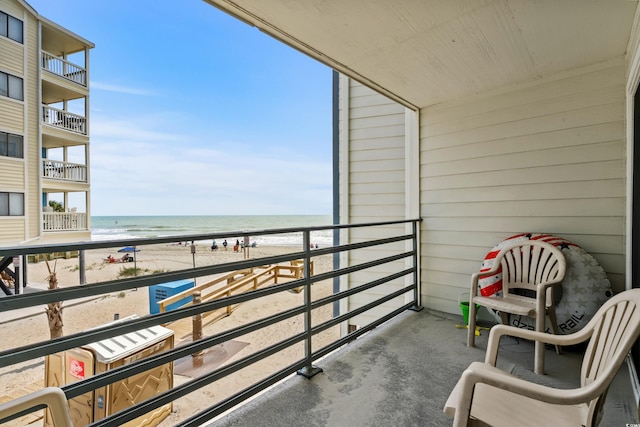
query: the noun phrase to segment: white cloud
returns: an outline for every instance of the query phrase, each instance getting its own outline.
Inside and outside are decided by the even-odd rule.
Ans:
[[[126,94],[135,95],[151,96],[155,96],[158,94],[153,91],[146,90],[138,88],[117,85],[106,83],[99,82],[95,81],[91,81],[90,86],[91,90],[99,90]]]
[[[147,117],[139,117],[128,120],[102,121],[94,120],[92,127],[91,158],[92,215],[160,215],[233,214],[325,214],[331,213],[331,163],[302,157],[298,153],[264,149],[258,150],[248,142],[236,143],[213,143],[195,135],[185,135],[158,130],[167,123]]]

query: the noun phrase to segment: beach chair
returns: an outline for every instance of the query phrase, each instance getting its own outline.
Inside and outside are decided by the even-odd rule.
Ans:
[[[553,287],[561,284],[566,271],[566,261],[561,251],[551,244],[537,240],[520,240],[507,245],[497,254],[492,268],[472,275],[469,301],[469,319],[467,345],[472,348],[475,344],[476,318],[476,305],[499,311],[503,324],[509,324],[509,314],[532,317],[536,319],[536,331],[545,332],[545,317],[549,315],[552,330],[555,334],[559,333],[557,324],[553,294]],[[502,292],[497,295],[486,296],[478,295],[478,282],[480,278],[501,274]],[[539,374],[544,374],[544,346],[536,341],[535,348],[534,371]],[[555,348],[560,354],[560,347]]]
[[[5,403],[0,404],[0,420],[20,413],[37,406],[46,405],[50,411],[53,424],[56,427],[73,427],[66,396],[62,390],[56,387],[47,387],[24,396],[17,398]]]
[[[640,288],[619,293],[605,303],[583,329],[568,335],[555,335],[503,325],[498,325],[491,329],[484,363],[475,361],[466,369],[445,404],[444,412],[454,417],[454,427],[466,426],[470,421],[472,425],[511,426],[596,426],[599,420],[608,388],[640,333]],[[530,382],[516,377],[496,367],[500,338],[504,335],[565,346],[588,342],[583,359],[580,377],[580,386],[573,389],[559,389]]]

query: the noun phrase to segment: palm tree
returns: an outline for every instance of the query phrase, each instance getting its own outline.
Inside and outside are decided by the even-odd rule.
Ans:
[[[51,339],[63,336],[63,328],[62,313],[63,311],[62,302],[49,303],[45,309],[47,315],[50,331],[50,335]],[[52,270],[47,260],[45,260],[49,272],[48,281],[49,285],[48,290],[58,289],[58,283],[55,270],[56,266],[54,263],[54,269]]]
[[[54,200],[50,200],[48,204],[52,208],[54,212],[64,212],[64,207],[61,202],[60,202]]]

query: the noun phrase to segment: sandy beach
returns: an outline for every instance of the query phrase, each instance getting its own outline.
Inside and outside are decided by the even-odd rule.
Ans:
[[[136,255],[136,267],[145,274],[178,270],[187,268],[242,260],[246,257],[257,258],[299,251],[299,247],[278,246],[249,248],[249,254],[221,249],[212,252],[206,245],[198,245],[195,256],[191,254],[190,247],[176,244],[144,246]],[[159,425],[170,426],[209,406],[214,402],[229,396],[254,382],[302,357],[304,353],[303,345],[299,344],[277,354],[174,402],[172,414]],[[141,316],[149,314],[149,294],[146,288],[101,296],[81,303],[70,301],[63,303],[64,334],[74,333],[112,321],[115,314],[121,318],[135,314]],[[304,320],[300,315],[264,330],[248,334],[218,348],[211,349],[205,360],[215,364],[211,368],[237,360],[303,330]],[[241,304],[231,315],[213,322],[214,315],[204,320],[203,336],[207,336],[301,305],[304,297],[303,293],[283,292],[262,299]],[[44,380],[44,360],[38,359],[0,369],[0,399],[17,396],[42,387]],[[0,351],[49,339],[48,325],[43,306],[41,314],[6,322],[2,325],[6,339],[0,340]],[[87,284],[116,279],[124,269],[133,268],[133,263],[105,263],[107,256],[119,257],[123,254],[104,250],[87,251],[85,259]],[[55,268],[60,288],[79,284],[78,258],[68,258],[49,263]],[[28,276],[31,287],[46,288],[47,268],[45,262],[29,263]],[[191,340],[191,320],[187,320],[165,326],[173,330],[176,346]],[[180,368],[174,365],[174,387],[202,374]],[[329,295],[333,285],[329,280],[314,284],[311,295],[314,300]],[[319,348],[338,337],[338,329],[333,328],[314,339],[313,348]],[[313,259],[315,274],[331,270],[331,256],[320,256]],[[332,313],[330,304],[313,312],[314,323],[319,323],[330,318]],[[201,284],[216,277],[198,278],[196,283]],[[29,420],[24,419],[8,425],[22,425]],[[42,425],[42,419],[28,425]],[[190,362],[181,360],[181,367]],[[223,353],[212,357],[214,352]]]

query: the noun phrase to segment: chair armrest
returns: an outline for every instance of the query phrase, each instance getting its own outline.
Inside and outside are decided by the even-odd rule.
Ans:
[[[500,388],[509,392],[552,404],[565,405],[572,405],[590,401],[606,390],[606,385],[601,381],[594,382],[584,387],[573,389],[558,389],[530,382],[506,373],[498,368],[479,362],[473,362],[463,373],[461,379],[461,388],[457,397],[457,404],[455,405],[454,426],[466,426],[472,404],[475,385],[481,383]]]
[[[471,276],[471,289],[470,298],[477,296],[478,292],[478,282],[481,277],[489,276],[493,275],[497,273],[501,267],[501,263],[496,263],[492,269],[487,271],[473,273]]]
[[[539,295],[545,295],[547,288],[556,286],[561,285],[564,278],[560,278],[555,280],[546,282],[540,283],[536,285],[536,293]]]
[[[54,387],[48,387],[37,391],[2,404],[0,404],[0,419],[6,418],[37,406],[45,405],[50,409],[52,417],[53,425],[57,427],[72,427],[73,425],[69,412],[67,400],[66,396],[60,388]]]
[[[582,330],[566,335],[556,335],[519,328],[507,325],[503,325],[499,324],[494,326],[490,330],[485,358],[485,363],[492,366],[496,365],[500,339],[503,336],[509,336],[534,341],[538,341],[549,344],[564,346],[569,346],[584,342],[590,338],[593,332],[590,321]]]

